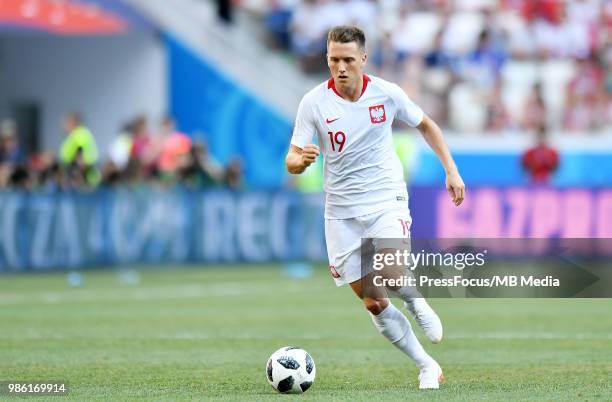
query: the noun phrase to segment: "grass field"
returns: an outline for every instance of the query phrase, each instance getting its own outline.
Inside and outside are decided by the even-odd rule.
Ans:
[[[435,299],[430,302],[439,313],[445,326],[445,341],[439,345],[426,344],[426,348],[441,363],[447,380],[440,391],[417,391],[417,369],[377,333],[365,311],[347,288],[337,289],[325,269],[317,269],[313,277],[301,280],[284,277],[279,267],[241,267],[202,269],[170,269],[142,272],[140,285],[120,285],[116,273],[100,271],[85,274],[85,287],[68,288],[65,273],[0,277],[0,381],[67,381],[71,389],[68,397],[59,400],[288,400],[452,400],[612,400],[612,300]],[[303,396],[279,395],[267,384],[264,369],[268,356],[283,345],[297,345],[311,352],[317,366],[317,381]]]

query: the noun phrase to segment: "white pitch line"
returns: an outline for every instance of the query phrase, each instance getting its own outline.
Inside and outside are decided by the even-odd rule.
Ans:
[[[471,333],[466,332],[454,333],[451,332],[446,335],[446,339],[450,340],[457,339],[480,339],[503,340],[531,340],[535,339],[548,340],[612,340],[612,333],[601,333],[597,334],[589,333],[575,333],[553,332],[526,332],[510,331],[508,332],[480,332]]]
[[[0,339],[8,340],[13,339],[54,339],[59,340],[76,338],[99,339],[120,339],[127,338],[131,339],[178,340],[202,340],[219,339],[252,340],[265,340],[275,337],[282,337],[284,333],[277,333],[270,331],[259,333],[211,332],[204,329],[200,331],[159,334],[125,333],[112,333],[106,334],[82,332],[76,333],[59,333],[55,331],[47,333],[31,329],[29,330],[22,330],[18,333],[10,334],[0,334]],[[508,340],[596,340],[607,341],[612,340],[612,334],[604,333],[595,334],[589,333],[538,332],[530,333],[506,332],[495,332],[473,333],[461,332],[463,333],[447,334],[446,341],[473,339]],[[294,339],[316,340],[329,339],[332,335],[325,333],[305,333],[295,334],[289,336]],[[378,339],[380,335],[376,333],[359,335],[363,339]]]
[[[54,332],[46,333],[38,331],[32,331],[12,334],[2,334],[0,331],[0,339],[5,340],[23,339],[34,340],[61,340],[78,338],[81,339],[85,338],[90,340],[101,339],[105,340],[114,339],[162,340],[209,340],[213,339],[236,340],[268,340],[273,337],[282,337],[283,333],[275,333],[269,332],[257,334],[250,333],[227,333],[223,332],[217,333],[204,332],[198,333],[156,334],[144,335],[137,333],[133,333],[100,335],[99,333],[61,333]],[[319,340],[329,338],[329,335],[326,336],[317,334],[292,334],[291,339],[310,340]]]
[[[297,284],[280,288],[263,283],[229,283],[208,286],[200,285],[191,285],[170,287],[140,288],[130,289],[126,288],[120,289],[97,290],[75,289],[58,292],[26,293],[0,294],[0,305],[39,304],[53,304],[83,302],[138,300],[193,299],[212,297],[230,297],[247,294],[252,295],[290,293],[317,292],[311,286],[305,287]]]

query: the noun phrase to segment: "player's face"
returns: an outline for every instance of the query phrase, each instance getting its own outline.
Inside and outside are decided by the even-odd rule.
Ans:
[[[356,42],[343,43],[335,42],[328,42],[327,60],[331,75],[336,83],[342,86],[351,86],[356,84],[361,78],[363,74],[363,69],[367,59],[367,54],[361,50]]]

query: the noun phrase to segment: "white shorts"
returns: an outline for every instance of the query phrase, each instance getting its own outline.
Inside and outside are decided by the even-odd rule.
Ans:
[[[325,219],[325,232],[330,272],[338,287],[359,280],[369,272],[362,270],[361,257],[362,238],[371,239],[375,250],[386,248],[397,248],[397,241],[386,244],[379,239],[402,239],[402,243],[409,245],[410,233],[410,228],[412,221],[408,205],[402,205],[394,208],[358,217],[347,219]]]

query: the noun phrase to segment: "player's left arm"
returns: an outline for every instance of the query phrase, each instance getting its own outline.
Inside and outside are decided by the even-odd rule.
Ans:
[[[445,141],[441,130],[437,124],[430,118],[424,114],[422,121],[417,127],[426,141],[439,158],[446,172],[446,187],[455,205],[458,206],[462,203],[465,197],[465,185],[461,177],[447,145]]]

